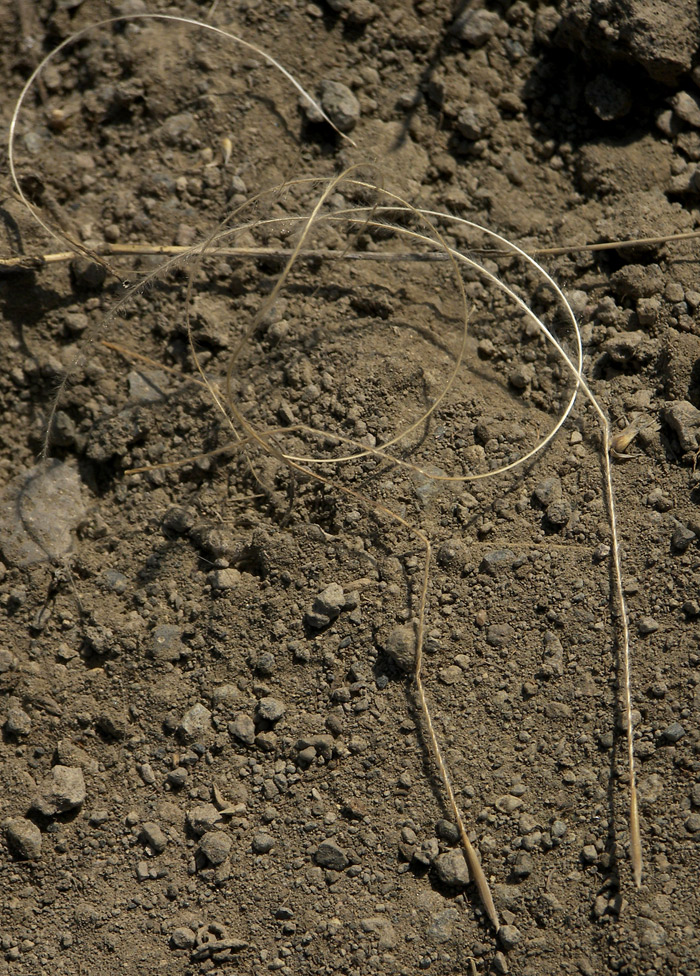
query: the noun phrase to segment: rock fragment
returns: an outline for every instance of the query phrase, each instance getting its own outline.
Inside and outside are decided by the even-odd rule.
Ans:
[[[86,789],[82,769],[78,767],[70,767],[55,765],[39,787],[39,792],[33,799],[31,803],[32,808],[45,816],[50,817],[81,807],[86,797]]]
[[[321,93],[320,98],[322,108],[340,132],[346,133],[351,131],[356,125],[360,117],[360,103],[350,89],[342,83],[327,79],[321,82],[320,89]]]
[[[662,418],[676,434],[682,451],[686,453],[696,453],[700,446],[700,411],[690,402],[683,400],[666,402],[662,411]]]
[[[31,821],[25,818],[11,818],[4,823],[4,830],[9,850],[14,857],[20,860],[33,860],[38,859],[41,853],[42,838],[39,828]]]
[[[438,856],[433,863],[439,880],[444,884],[453,888],[461,888],[469,884],[470,874],[462,850],[454,849]]]
[[[32,725],[30,716],[22,709],[16,699],[9,704],[3,729],[6,735],[12,738],[17,739],[29,735]]]
[[[76,465],[53,461],[38,465],[10,480],[0,496],[0,548],[7,563],[21,567],[48,560],[60,559],[72,549],[72,533],[84,516],[86,510],[81,488],[82,483]]]
[[[203,836],[199,846],[200,851],[214,867],[221,865],[228,857],[230,853],[232,845],[231,839],[224,832],[217,830],[213,830],[208,832]]]
[[[497,13],[484,9],[468,9],[459,15],[450,28],[450,33],[465,43],[473,47],[481,47],[492,37],[501,23],[501,19]]]
[[[195,703],[183,716],[177,729],[178,734],[181,739],[186,742],[191,742],[201,739],[206,738],[211,731],[211,712],[202,703]]]
[[[255,714],[258,721],[270,723],[275,723],[279,721],[285,713],[285,705],[281,702],[273,697],[266,697],[259,700],[255,710]]]
[[[385,652],[397,666],[401,670],[407,673],[411,673],[415,667],[416,644],[416,637],[414,627],[409,624],[397,626],[390,632],[385,644]]]
[[[320,867],[336,871],[342,871],[346,869],[350,862],[345,852],[331,839],[325,839],[319,846],[313,856],[314,862]]]
[[[139,835],[139,839],[156,854],[162,853],[165,849],[167,845],[167,838],[159,824],[152,822],[145,822],[142,826]]]

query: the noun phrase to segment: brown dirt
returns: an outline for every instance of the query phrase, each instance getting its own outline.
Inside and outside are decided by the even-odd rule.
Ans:
[[[262,451],[222,451],[232,434],[195,370],[184,327],[187,273],[175,268],[110,315],[126,291],[120,281],[65,263],[0,276],[2,559],[0,566],[0,692],[3,848],[0,857],[0,974],[381,973],[698,973],[700,803],[699,494],[692,407],[700,407],[700,298],[694,241],[543,258],[580,315],[590,385],[620,431],[635,418],[643,429],[614,467],[625,583],[630,610],[645,876],[635,890],[628,861],[627,776],[605,508],[595,416],[582,398],[549,449],[514,474],[449,486],[367,456],[329,469],[340,487],[298,478]],[[82,242],[189,244],[211,235],[227,212],[261,190],[300,176],[327,177],[369,159],[384,185],[420,205],[474,219],[530,249],[685,231],[698,227],[700,99],[692,71],[698,12],[677,1],[676,46],[648,3],[619,3],[601,30],[595,4],[488,4],[489,14],[455,28],[472,7],[441,2],[266,3],[219,0],[211,20],[262,46],[315,95],[327,78],[350,86],[360,102],[353,149],[322,123],[308,124],[293,88],[258,57],[197,30],[146,22],[93,32],[50,65],[18,124],[17,157],[23,187],[50,223]],[[422,414],[445,382],[460,341],[460,303],[450,265],[334,260],[298,264],[282,297],[245,347],[232,387],[243,414],[258,427],[303,423],[365,442],[382,443]],[[445,403],[401,445],[401,457],[432,473],[487,471],[523,455],[554,423],[573,386],[565,369],[524,318],[474,275],[464,275],[471,312],[466,363]],[[456,846],[409,682],[388,654],[390,632],[416,615],[423,551],[416,536],[347,491],[384,504],[427,534],[433,546],[423,677],[458,797],[506,928],[497,942],[471,886],[445,884],[446,854]],[[281,262],[210,257],[196,269],[191,320],[206,375],[222,389],[229,357],[273,284]],[[139,2],[13,2],[0,9],[1,125],[8,130],[13,103],[41,52],[109,13],[142,10]],[[62,251],[11,194],[6,181],[3,256]],[[43,494],[26,478],[37,459],[57,383],[70,367],[51,449],[68,494]],[[495,254],[490,259],[572,346],[572,334],[534,276]],[[293,216],[315,193],[302,187],[261,201],[253,216]],[[25,541],[56,539],[73,515],[70,553],[33,562]],[[329,455],[335,443],[297,433],[279,438],[285,451]],[[364,229],[353,250],[407,250],[406,240]],[[240,243],[287,247],[296,227],[256,229]],[[163,259],[109,259],[133,283]],[[147,9],[205,18],[211,4],[154,2]],[[314,600],[332,583],[344,592],[325,627]],[[345,227],[326,225],[312,239],[316,247],[345,248]],[[16,485],[30,486],[32,515],[17,533]],[[467,250],[484,242],[443,220],[444,239]],[[178,460],[187,463],[134,475],[126,469]],[[334,207],[354,202],[352,189],[340,185]],[[152,360],[128,359],[102,339]]]

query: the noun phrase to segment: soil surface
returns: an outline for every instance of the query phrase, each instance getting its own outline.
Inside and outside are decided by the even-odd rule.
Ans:
[[[140,19],[91,30],[52,59],[28,94],[15,131],[19,183],[46,228],[19,201],[4,170],[2,259],[116,245],[189,246],[229,230],[221,245],[268,250],[256,258],[219,252],[164,268],[162,255],[83,257],[0,271],[0,716],[3,789],[0,798],[0,974],[411,974],[697,974],[700,969],[700,550],[700,302],[696,240],[540,255],[580,320],[584,375],[620,437],[613,472],[630,628],[644,876],[637,889],[629,863],[629,772],[599,420],[583,392],[548,448],[508,471],[472,481],[525,457],[556,424],[575,390],[571,372],[523,309],[470,266],[418,256],[443,255],[425,218],[348,180],[373,180],[415,206],[478,222],[529,250],[692,232],[700,225],[700,83],[698,6],[685,0],[475,4],[428,0],[302,2],[7,0],[0,7],[1,128],[7,138],[15,100],[39,59],[72,34],[106,17],[147,11],[210,20],[277,58],[347,135],[339,135],[260,52],[195,26]],[[410,677],[428,539],[431,545],[423,675],[436,734],[503,924],[494,934],[468,876]],[[544,277],[462,222],[433,217],[440,239],[504,277],[576,358],[575,333]],[[274,284],[324,186],[290,180],[333,177],[358,164],[321,204],[320,215],[279,295]],[[67,374],[52,423],[49,464],[37,463],[58,386]],[[285,464],[280,453],[330,462]],[[236,444],[252,428],[277,433]]]

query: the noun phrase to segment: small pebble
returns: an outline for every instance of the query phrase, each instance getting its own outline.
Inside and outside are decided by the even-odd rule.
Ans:
[[[472,47],[481,47],[492,37],[501,23],[501,19],[497,13],[484,9],[468,9],[459,15],[450,28],[451,34]]]
[[[521,880],[531,876],[534,866],[533,860],[529,853],[521,852],[517,854],[513,867],[513,873],[516,878]]]
[[[253,745],[255,738],[255,726],[253,721],[250,716],[244,713],[238,713],[232,722],[228,724],[228,730],[230,735],[247,745]]]
[[[33,860],[38,859],[41,853],[42,839],[40,829],[31,821],[24,818],[11,818],[5,822],[4,827],[5,835],[11,854],[19,860]]]
[[[681,553],[685,552],[696,539],[696,534],[689,528],[682,524],[678,524],[673,532],[671,540],[671,545],[674,551]]]
[[[350,89],[344,84],[331,80],[323,80],[320,89],[321,93],[320,100],[322,108],[340,132],[346,133],[355,128],[360,117],[360,103]]]
[[[231,851],[232,843],[228,835],[219,830],[214,830],[206,832],[200,842],[199,849],[213,866],[219,866],[227,859]]]
[[[637,630],[640,636],[647,636],[659,630],[659,623],[650,616],[643,616],[637,622]]]
[[[167,845],[167,838],[159,824],[152,822],[145,822],[142,826],[139,835],[139,839],[151,849],[154,853],[159,854],[163,852]]]
[[[700,446],[700,411],[690,402],[683,400],[667,401],[664,405],[662,412],[662,418],[677,435],[681,450],[685,453],[695,453]]]
[[[455,888],[464,887],[469,884],[470,878],[469,871],[462,850],[454,849],[438,856],[434,861],[434,867],[440,881],[447,886]]]
[[[189,776],[187,769],[181,766],[179,766],[169,771],[166,777],[167,783],[174,789],[180,789],[185,785],[188,780]]]
[[[11,705],[8,709],[6,719],[4,725],[4,731],[9,737],[18,738],[29,735],[32,725],[30,716],[18,705]]]
[[[187,812],[187,823],[191,830],[198,836],[215,829],[216,825],[221,822],[222,818],[221,814],[211,802],[193,807]]]
[[[498,943],[503,951],[507,952],[513,949],[521,940],[521,934],[518,928],[512,925],[501,925],[497,934]]]
[[[479,572],[497,578],[504,575],[510,571],[516,558],[515,553],[508,549],[500,549],[485,554],[482,560],[479,568]]]
[[[285,713],[285,707],[283,703],[272,697],[266,697],[259,700],[255,710],[256,718],[260,721],[274,723],[280,720]]]
[[[415,664],[416,642],[415,631],[413,625],[401,625],[394,628],[390,633],[386,641],[385,648],[386,653],[402,671],[408,673],[412,672]]]
[[[350,863],[344,851],[331,839],[325,839],[319,846],[313,856],[314,862],[320,867],[335,871],[343,871]]]
[[[255,854],[268,854],[274,845],[274,838],[268,834],[260,832],[255,835],[252,842],[252,849]]]
[[[426,934],[429,941],[434,943],[441,944],[449,941],[453,934],[454,927],[459,918],[459,911],[453,907],[448,907],[432,914],[430,922]]]
[[[197,703],[189,709],[183,716],[177,729],[177,733],[182,740],[186,742],[191,742],[205,738],[212,731],[211,718],[211,712],[202,703]]]
[[[686,830],[690,833],[696,833],[700,831],[700,814],[696,813],[692,813],[685,821],[685,826]]]
[[[662,740],[669,744],[676,744],[686,733],[684,727],[678,722],[673,722],[666,728],[662,734]]]
[[[170,946],[172,949],[185,950],[189,950],[194,947],[196,939],[196,934],[192,929],[183,926],[173,930],[170,939]]]
[[[82,768],[55,765],[42,782],[39,789],[39,794],[32,799],[31,807],[45,816],[54,816],[82,806],[86,796],[86,789]]]
[[[670,100],[674,113],[679,119],[695,128],[700,128],[700,105],[697,98],[689,93],[684,91],[679,91]]]

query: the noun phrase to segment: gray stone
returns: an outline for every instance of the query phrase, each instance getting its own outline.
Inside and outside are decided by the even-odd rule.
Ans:
[[[52,461],[40,464],[12,479],[0,494],[0,547],[7,563],[21,567],[49,560],[58,560],[72,549],[72,533],[84,516],[86,510],[81,488],[82,483],[76,465],[66,462]]]
[[[222,815],[213,804],[205,803],[194,807],[187,812],[187,822],[190,828],[196,835],[200,836],[215,829],[216,825],[221,821]]]
[[[193,949],[196,939],[196,933],[189,927],[181,926],[173,930],[170,939],[170,945],[171,949],[188,950]]]
[[[514,634],[513,628],[508,624],[494,624],[487,627],[486,637],[486,641],[489,646],[496,647],[501,647],[512,641]]]
[[[696,453],[700,445],[700,411],[690,402],[683,400],[666,402],[662,411],[662,418],[677,435],[681,449],[685,453]]]
[[[236,568],[224,568],[211,571],[207,577],[207,581],[215,591],[225,591],[233,589],[237,587],[241,580],[241,574]]]
[[[501,22],[500,18],[497,13],[484,9],[468,9],[451,24],[450,32],[457,38],[473,47],[483,46],[493,35]]]
[[[515,554],[509,549],[500,549],[485,554],[479,568],[480,572],[493,577],[503,576],[511,570],[516,558]]]
[[[200,842],[199,850],[214,867],[221,865],[228,857],[230,853],[232,845],[231,839],[224,832],[217,830],[213,830],[205,833]]]
[[[469,884],[470,874],[462,850],[454,849],[439,855],[433,863],[439,880],[444,884],[454,888],[464,887]]]
[[[255,835],[252,842],[252,849],[255,854],[268,854],[274,845],[274,838],[268,834],[261,832]]]
[[[512,925],[501,925],[497,934],[498,943],[503,951],[507,952],[513,949],[521,940],[521,934],[518,928]]]
[[[235,738],[247,745],[253,745],[255,738],[255,728],[254,723],[250,716],[244,713],[238,713],[233,720],[228,726],[229,733]]]
[[[459,831],[457,826],[453,823],[445,819],[441,819],[436,824],[435,829],[436,835],[447,843],[453,845],[458,843],[459,839]]]
[[[211,720],[211,712],[202,703],[195,703],[183,716],[177,730],[179,737],[186,742],[191,742],[206,738],[212,729]]]
[[[636,926],[639,938],[639,942],[642,947],[646,947],[655,948],[663,946],[666,942],[667,936],[665,929],[661,924],[651,919],[641,916],[636,919]]]
[[[640,636],[647,636],[659,630],[659,623],[650,616],[643,616],[637,622],[637,630]]]
[[[5,835],[10,852],[16,858],[22,860],[31,860],[38,859],[41,853],[42,839],[40,829],[31,821],[24,818],[12,818],[5,821],[4,827]]]
[[[532,873],[534,866],[533,860],[530,854],[525,852],[519,852],[516,856],[513,868],[513,873],[515,877],[521,880],[528,877]]]
[[[681,553],[686,551],[696,538],[696,533],[692,530],[679,522],[676,526],[672,534],[671,545],[674,551]]]
[[[14,738],[18,738],[26,736],[30,733],[32,724],[30,716],[17,704],[10,704],[7,711],[6,719],[4,725],[4,730],[7,735]]]
[[[560,499],[549,504],[546,509],[546,520],[555,528],[562,528],[567,525],[571,516],[571,508],[569,502],[564,499]]]
[[[487,112],[477,106],[470,105],[463,108],[458,115],[456,122],[457,131],[466,139],[470,141],[476,141],[482,137],[487,129],[489,121]]]
[[[384,649],[386,653],[402,671],[410,674],[413,670],[415,665],[416,643],[415,629],[412,625],[406,624],[394,627],[387,638]]]
[[[545,479],[535,488],[533,493],[534,497],[539,503],[545,507],[556,501],[559,501],[562,497],[562,487],[560,478],[553,476]]]
[[[343,871],[350,863],[344,851],[331,839],[325,839],[319,846],[313,856],[314,862],[320,867],[336,871]]]
[[[647,806],[653,804],[662,796],[663,790],[663,779],[657,774],[652,774],[638,779],[638,789],[639,801],[642,806]]]
[[[185,785],[189,778],[189,774],[186,768],[182,766],[179,766],[169,771],[166,777],[167,783],[174,789],[180,789]]]
[[[167,838],[159,824],[152,822],[146,822],[142,825],[139,837],[140,841],[147,845],[154,853],[159,854],[163,852],[167,845]]]
[[[164,624],[156,627],[153,632],[151,646],[151,655],[155,660],[173,662],[179,660],[187,649],[182,642],[182,631],[180,627],[174,625]]]
[[[346,597],[342,586],[337,583],[331,583],[320,592],[315,599],[313,606],[314,611],[325,615],[332,619],[338,616],[344,606]]]
[[[429,941],[438,944],[442,944],[449,941],[452,936],[454,926],[459,918],[459,912],[456,908],[448,907],[433,914],[426,934]]]
[[[266,697],[259,700],[256,707],[255,713],[258,720],[273,723],[279,721],[285,713],[285,707],[283,703],[272,697]]]
[[[685,829],[690,833],[696,833],[700,832],[700,814],[696,813],[691,813],[688,817],[685,822]]]
[[[700,104],[697,98],[689,93],[684,91],[680,91],[673,96],[670,101],[675,114],[679,119],[695,128],[700,128]]]
[[[378,941],[377,948],[379,952],[387,952],[394,948],[397,944],[398,938],[395,930],[389,919],[383,916],[374,916],[367,918],[363,918],[360,923],[361,928],[363,932],[370,933],[378,935]]]
[[[684,727],[678,722],[673,722],[666,728],[662,734],[663,741],[669,744],[676,744],[686,733]]]
[[[31,804],[32,808],[44,815],[50,817],[81,807],[86,797],[86,789],[82,768],[55,765],[40,786],[38,795],[34,797]]]
[[[344,133],[351,131],[356,125],[360,117],[360,103],[350,89],[342,83],[330,80],[323,80],[320,87],[321,93],[320,99],[322,108],[337,128]]]

